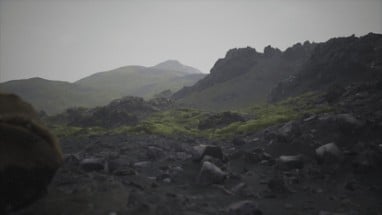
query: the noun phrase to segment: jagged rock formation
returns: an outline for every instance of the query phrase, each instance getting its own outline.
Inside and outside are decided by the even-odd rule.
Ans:
[[[62,156],[60,148],[56,139],[37,119],[37,115],[32,106],[25,102],[15,95],[7,94],[0,94],[0,191],[0,213],[3,214],[24,207],[38,199],[45,193],[46,189],[57,169],[62,163]]]
[[[201,108],[211,110],[227,110],[265,101],[270,90],[280,81],[296,73],[310,56],[311,52],[316,45],[307,41],[304,44],[297,43],[283,52],[276,48],[269,46],[265,47],[264,53],[259,53],[254,49],[249,47],[229,50],[224,58],[217,61],[211,70],[211,73],[191,87],[186,87],[174,94],[173,98],[179,100],[177,102]]]
[[[279,83],[270,95],[270,101],[277,101],[290,96],[294,96],[309,91],[323,90],[330,87],[334,90],[346,86],[351,83],[377,80],[382,78],[382,34],[370,34],[360,37],[353,36],[341,38],[334,38],[324,43],[321,43],[316,46],[310,58],[294,76]]]

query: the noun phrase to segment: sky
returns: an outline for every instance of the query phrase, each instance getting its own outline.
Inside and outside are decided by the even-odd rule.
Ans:
[[[282,50],[298,42],[310,41],[323,42],[333,37],[356,35],[361,36],[371,32],[382,33],[382,0],[176,0],[29,0],[0,0],[0,82],[17,79],[40,77],[53,80],[74,81],[97,72],[105,71],[128,65],[152,66],[168,59],[175,59],[184,64],[195,67],[208,74],[217,59],[223,58],[228,49],[251,46],[261,53],[266,45],[271,45]]]

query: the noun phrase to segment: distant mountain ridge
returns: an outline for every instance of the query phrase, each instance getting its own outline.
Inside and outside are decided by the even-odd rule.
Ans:
[[[137,96],[146,98],[150,98],[159,93],[165,90],[175,91],[185,86],[189,86],[206,76],[198,70],[192,67],[183,65],[177,61],[172,60],[164,62],[152,67],[134,66],[126,66],[108,71],[96,73],[81,79],[73,83],[61,81],[53,81],[40,78],[34,78],[21,80],[17,80],[0,83],[0,91],[8,92],[17,94],[30,103],[39,110],[43,110],[49,114],[55,114],[61,112],[70,107],[80,106],[89,107],[104,105],[115,99],[127,96]]]

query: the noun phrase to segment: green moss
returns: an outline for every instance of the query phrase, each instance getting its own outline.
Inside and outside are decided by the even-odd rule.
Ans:
[[[57,137],[76,136],[82,136],[101,135],[107,133],[107,129],[99,127],[86,127],[86,128],[70,126],[60,125],[55,125],[51,127],[51,129],[52,133],[56,135]]]
[[[193,135],[197,135],[198,131],[197,127],[199,123],[199,121],[203,115],[205,114],[198,110],[188,109],[174,109],[154,114],[150,117],[136,126],[131,128],[130,131],[136,133],[144,133],[164,135],[174,135],[178,134]]]
[[[152,134],[169,136],[180,135],[201,136],[213,139],[229,138],[235,136],[255,132],[268,126],[300,118],[307,114],[313,114],[333,111],[334,107],[316,102],[321,95],[313,93],[307,93],[297,97],[289,98],[278,103],[272,104],[266,104],[256,105],[246,109],[240,110],[236,112],[246,117],[249,120],[242,122],[234,122],[224,127],[216,128],[212,128],[205,130],[199,130],[198,127],[200,121],[210,116],[210,113],[194,109],[173,109],[156,113],[147,118],[134,126],[123,126],[111,129],[102,128],[98,127],[94,128],[85,128],[61,126],[54,127],[53,132],[59,136],[82,135],[101,135],[106,133],[113,134]]]

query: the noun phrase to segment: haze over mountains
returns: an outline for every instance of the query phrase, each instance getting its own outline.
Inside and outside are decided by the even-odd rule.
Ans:
[[[165,90],[175,91],[185,86],[190,86],[206,75],[198,70],[189,66],[185,66],[175,60],[169,60],[152,67],[134,66],[127,66],[104,72],[99,72],[72,83],[60,81],[53,81],[40,78],[35,78],[10,81],[0,84],[0,90],[17,94],[30,103],[39,110],[43,110],[49,114],[54,114],[74,106],[92,107],[100,105],[104,105],[113,100],[125,96],[137,96],[146,98],[150,98],[159,93]]]

